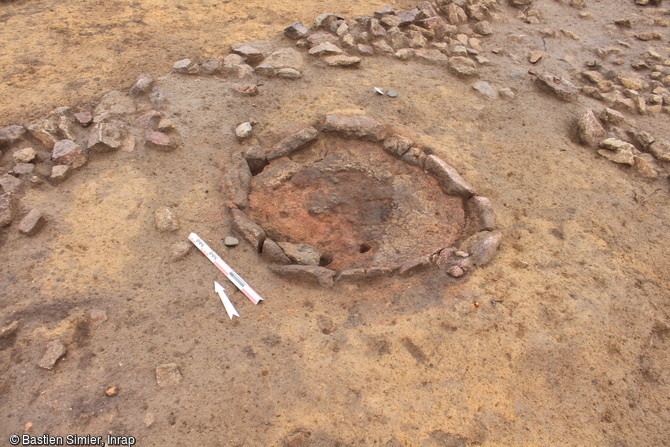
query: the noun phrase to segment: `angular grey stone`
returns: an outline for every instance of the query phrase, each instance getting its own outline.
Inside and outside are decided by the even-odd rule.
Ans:
[[[474,196],[466,201],[465,206],[466,214],[468,221],[468,230],[473,233],[485,230],[491,231],[497,227],[496,216],[492,205],[489,199],[481,196]]]
[[[225,167],[221,185],[224,195],[226,198],[229,206],[233,205],[244,210],[248,204],[248,196],[252,175],[247,162],[241,156],[232,156],[229,164]]]
[[[371,45],[373,49],[375,54],[394,53],[395,51],[386,41],[385,39],[379,39],[372,42]]]
[[[425,164],[425,169],[435,177],[446,194],[460,196],[468,198],[474,195],[475,193],[474,189],[465,181],[455,169],[439,158],[434,155],[428,155]]]
[[[302,54],[293,48],[280,48],[272,53],[263,61],[263,65],[273,67],[277,70],[287,68],[293,69],[298,71],[302,71],[304,67],[304,59]]]
[[[381,141],[384,137],[384,128],[382,124],[371,118],[361,115],[348,116],[334,115],[327,115],[325,123],[323,127],[323,132],[336,132],[346,137],[366,139],[374,141]]]
[[[42,228],[46,222],[46,220],[41,212],[37,209],[33,209],[20,221],[18,228],[19,232],[29,236],[32,236],[38,233]]]
[[[10,193],[5,193],[0,196],[0,227],[6,226],[10,224],[15,216],[17,211],[17,200],[15,195]]]
[[[579,140],[584,144],[588,146],[596,146],[606,135],[606,131],[594,113],[592,109],[587,109],[578,121],[577,126]]]
[[[308,28],[301,22],[299,21],[289,26],[284,29],[284,35],[291,39],[296,40],[306,37],[308,33]]]
[[[539,89],[550,93],[562,100],[568,102],[573,101],[578,97],[579,89],[569,81],[563,78],[549,74],[544,74],[539,76],[534,80]]]
[[[422,49],[424,48],[415,50],[415,56],[419,59],[423,61],[431,64],[440,65],[448,65],[449,61],[449,58],[437,49]]]
[[[342,54],[340,55],[325,56],[323,59],[326,64],[330,66],[349,67],[356,67],[360,66],[361,61],[361,57],[351,56]]]
[[[223,64],[222,59],[211,58],[205,60],[200,66],[200,72],[204,74],[212,75],[221,73]]]
[[[325,32],[316,32],[308,37],[307,41],[309,48],[313,48],[321,44],[326,43],[337,44],[339,41],[339,37],[331,33]]]
[[[321,257],[321,253],[314,247],[308,244],[295,244],[288,242],[277,242],[279,246],[291,261],[297,264],[304,265],[319,265]]]
[[[57,165],[52,167],[52,171],[50,177],[51,181],[56,183],[61,181],[65,179],[68,175],[70,171],[70,167],[67,165]]]
[[[177,73],[180,73],[187,74],[192,70],[195,65],[190,59],[183,59],[174,63],[173,67],[173,71]]]
[[[250,122],[244,122],[237,126],[235,130],[235,133],[238,139],[242,140],[251,137],[253,128],[252,127],[252,123]]]
[[[400,135],[395,134],[386,138],[383,142],[383,148],[388,152],[398,157],[402,157],[412,146],[413,142],[409,139]]]
[[[485,97],[493,100],[498,99],[498,90],[489,83],[485,81],[479,81],[473,84],[472,88]]]
[[[82,148],[73,141],[68,139],[58,141],[53,148],[52,157],[53,162],[58,165],[67,165],[74,169],[76,169],[86,164],[88,155]]]
[[[21,138],[26,134],[26,130],[23,126],[19,125],[13,125],[0,129],[0,146],[11,144],[15,142]]]
[[[253,221],[249,219],[245,213],[238,209],[231,209],[231,213],[233,218],[233,228],[246,240],[253,246],[256,251],[260,252],[263,243],[266,237],[265,231]]]
[[[38,366],[44,369],[50,370],[53,369],[56,363],[60,358],[66,354],[67,349],[60,339],[58,339],[51,342],[47,345],[47,349],[39,363]]]
[[[462,249],[470,253],[470,257],[466,258],[469,264],[476,266],[484,266],[490,263],[493,259],[502,240],[502,233],[499,231],[482,231],[468,238],[462,245]]]
[[[274,265],[270,267],[272,271],[284,278],[291,279],[295,279],[316,282],[323,287],[332,287],[334,282],[335,271],[322,267],[317,266],[295,265]]]
[[[618,125],[624,123],[626,120],[623,114],[617,111],[610,108],[605,108],[601,113],[599,117],[602,121],[611,125]]]
[[[493,28],[489,22],[485,20],[479,22],[477,22],[472,25],[472,28],[474,32],[484,36],[488,36],[492,34],[493,34]]]
[[[307,127],[294,134],[289,135],[281,140],[268,151],[266,159],[269,161],[278,158],[290,155],[292,153],[302,148],[313,141],[318,137],[318,131],[312,127]]]
[[[263,243],[261,256],[265,259],[270,263],[286,265],[291,263],[291,261],[278,244],[270,238],[266,238]]]
[[[173,232],[179,230],[179,224],[177,218],[175,214],[171,209],[166,207],[163,207],[156,210],[154,214],[154,221],[156,229],[160,232]]]
[[[126,132],[126,125],[117,121],[111,121],[109,122],[96,124],[92,129],[87,142],[87,149],[91,152],[100,153],[113,151],[118,149],[122,146]]]
[[[145,94],[149,92],[152,86],[154,81],[152,77],[148,74],[140,74],[135,83],[130,90],[130,94],[134,96],[139,96]]]
[[[421,167],[419,168],[423,169],[425,165],[425,160],[427,156],[421,149],[415,147],[411,147],[401,158],[402,160],[411,165]]]
[[[24,175],[31,174],[33,173],[35,169],[35,165],[30,163],[17,163],[12,169],[12,173],[20,175]]]
[[[0,176],[0,185],[4,193],[13,193],[17,191],[20,187],[22,183],[21,180],[9,174],[4,175]]]
[[[458,76],[463,77],[468,77],[477,76],[478,72],[477,71],[475,62],[468,58],[459,56],[449,58],[449,70]]]
[[[257,64],[267,57],[275,50],[275,46],[271,43],[267,41],[255,41],[233,45],[232,48],[232,52],[238,54],[244,58],[244,60],[251,64]]]
[[[339,47],[333,44],[328,42],[324,42],[310,49],[308,52],[310,55],[319,56],[338,54],[342,54],[343,52]]]

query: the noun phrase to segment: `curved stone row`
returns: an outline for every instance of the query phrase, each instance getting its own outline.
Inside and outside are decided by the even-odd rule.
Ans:
[[[313,127],[307,127],[285,137],[271,147],[250,146],[239,156],[234,156],[230,168],[224,175],[222,187],[232,214],[233,228],[259,252],[264,259],[271,263],[273,271],[283,276],[312,281],[328,288],[338,281],[357,281],[395,274],[406,274],[430,267],[439,268],[455,278],[461,277],[476,267],[487,264],[494,256],[503,235],[498,231],[493,207],[489,199],[476,195],[475,191],[455,169],[438,157],[415,146],[413,141],[395,133],[390,129],[372,118],[360,115],[344,116],[331,114],[326,116],[319,130]],[[399,159],[426,172],[434,177],[445,194],[460,197],[464,200],[466,223],[463,236],[457,246],[449,246],[393,266],[348,269],[337,271],[317,265],[301,265],[293,263],[294,256],[285,250],[302,244],[278,243],[267,236],[265,231],[244,212],[248,206],[252,175],[260,172],[273,160],[290,155],[301,150],[318,138],[320,133],[331,133],[340,137],[366,140],[379,143],[382,149]],[[280,181],[288,180],[292,174],[290,170]],[[318,264],[318,257],[313,264]]]

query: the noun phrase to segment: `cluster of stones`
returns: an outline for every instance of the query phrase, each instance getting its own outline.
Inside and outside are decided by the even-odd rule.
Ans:
[[[437,156],[427,153],[405,137],[394,133],[372,118],[360,115],[352,116],[327,115],[320,129],[308,127],[285,137],[271,147],[250,146],[239,155],[234,157],[222,181],[222,187],[231,210],[234,229],[258,251],[262,257],[272,264],[272,270],[283,276],[314,281],[325,287],[331,287],[335,282],[363,280],[387,275],[408,273],[432,266],[444,270],[453,277],[461,277],[475,267],[487,264],[494,256],[503,235],[497,230],[495,215],[490,201],[484,197],[477,196],[474,189],[461,177],[455,169]],[[379,142],[384,150],[403,161],[432,175],[437,181],[445,194],[461,197],[464,201],[467,221],[463,236],[457,245],[444,248],[394,266],[361,268],[336,271],[319,265],[320,255],[317,249],[308,245],[274,241],[266,235],[266,231],[248,217],[247,211],[252,175],[261,172],[270,162],[290,155],[316,140],[321,132],[331,133],[344,138],[351,138]],[[291,179],[289,172],[286,177],[280,175],[279,182]]]
[[[606,107],[598,116],[590,109],[583,113],[577,124],[577,131],[580,142],[588,146],[599,148],[597,153],[613,162],[634,167],[637,172],[644,177],[653,179],[659,177],[659,171],[667,171],[667,167],[670,160],[670,142],[656,138],[646,131],[639,130],[629,125],[624,115],[617,111]]]
[[[414,10],[397,13],[392,6],[388,6],[374,12],[373,16],[365,16],[350,20],[334,14],[323,14],[316,18],[310,28],[298,21],[284,29],[284,35],[295,42],[296,46],[329,66],[344,67],[358,67],[362,61],[360,56],[391,55],[403,60],[415,58],[428,63],[446,66],[452,72],[459,76],[468,77],[478,75],[477,66],[488,64],[488,60],[480,54],[483,50],[480,38],[493,34],[492,21],[497,0],[439,0],[419,2]],[[185,59],[176,62],[173,68],[175,72],[189,74],[220,74],[242,79],[258,76],[295,79],[301,77],[304,61],[300,53],[291,48],[277,48],[271,43],[264,40],[233,45],[231,54],[222,59],[208,59],[200,63]]]
[[[26,125],[16,124],[0,129],[0,156],[4,152],[11,153],[14,164],[10,169],[0,168],[0,186],[2,190],[0,197],[0,227],[8,226],[19,213],[19,199],[26,185],[39,185],[45,182],[54,185],[63,181],[73,172],[85,165],[91,154],[105,153],[118,150],[133,151],[138,141],[143,141],[146,147],[161,151],[170,151],[178,146],[173,124],[163,117],[159,110],[163,107],[165,99],[161,91],[153,86],[153,79],[147,75],[141,75],[127,94],[117,91],[107,92],[93,111],[66,107],[60,107],[46,117]],[[38,209],[27,212],[18,227],[19,231],[27,235],[37,234],[46,220]]]

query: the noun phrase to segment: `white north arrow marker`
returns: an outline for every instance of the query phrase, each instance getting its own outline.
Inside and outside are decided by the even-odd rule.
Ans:
[[[224,306],[231,320],[235,316],[240,317],[238,313],[230,300],[226,294],[223,287],[219,283],[215,281],[215,290],[219,295]]]

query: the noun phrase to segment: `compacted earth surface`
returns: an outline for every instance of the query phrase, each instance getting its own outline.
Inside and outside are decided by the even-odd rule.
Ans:
[[[117,445],[287,446],[670,446],[670,281],[668,232],[670,228],[670,14],[664,1],[485,0],[379,3],[197,1],[182,6],[142,0],[135,2],[1,1],[0,163],[0,444],[44,443],[44,436],[82,435],[79,446],[117,440]],[[265,299],[255,306],[187,238],[195,232]],[[213,282],[222,284],[241,317],[230,320]],[[472,232],[481,230],[487,243],[467,245]],[[487,210],[478,221],[470,209],[473,199]],[[345,277],[346,268],[364,273]]]

